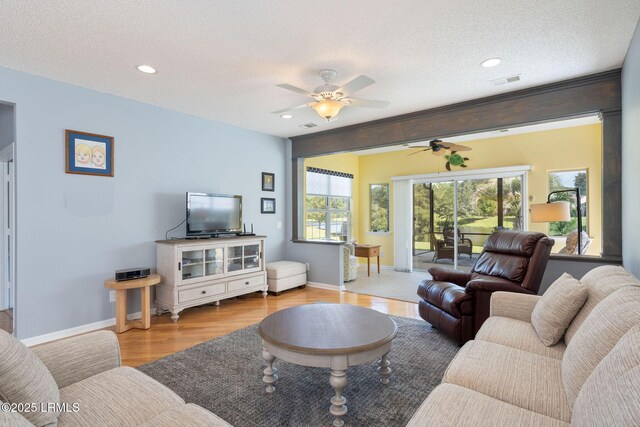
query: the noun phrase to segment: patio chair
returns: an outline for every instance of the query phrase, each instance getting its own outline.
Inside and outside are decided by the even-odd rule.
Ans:
[[[458,227],[458,256],[461,254],[467,254],[472,260],[473,248],[473,243],[470,239],[465,237],[463,233],[462,234]],[[443,234],[446,242],[449,246],[453,247],[454,243],[454,231],[453,227],[443,227]]]
[[[430,239],[433,245],[434,249],[433,262],[437,263],[438,259],[454,259],[454,247],[446,244],[446,240],[438,239],[435,234],[436,233],[430,232]]]

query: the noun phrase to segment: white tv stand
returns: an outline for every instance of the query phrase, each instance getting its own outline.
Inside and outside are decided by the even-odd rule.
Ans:
[[[268,286],[266,278],[264,249],[266,236],[234,236],[209,239],[191,239],[161,240],[157,241],[157,270],[163,280],[156,287],[156,306],[159,312],[164,309],[171,310],[171,320],[177,322],[180,311],[186,308],[214,302],[219,304],[220,300],[258,291],[261,291],[266,298]]]

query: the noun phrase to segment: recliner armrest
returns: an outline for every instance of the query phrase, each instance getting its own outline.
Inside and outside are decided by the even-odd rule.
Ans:
[[[471,274],[463,272],[452,270],[440,267],[432,267],[428,269],[429,274],[432,276],[434,281],[441,281],[453,283],[460,286],[464,287],[471,278]]]
[[[121,357],[117,336],[111,331],[98,331],[44,344],[31,348],[50,371],[59,388],[62,388],[102,372],[121,366]]]
[[[523,293],[530,294],[531,292],[519,285],[501,278],[490,279],[488,278],[478,278],[468,282],[465,288],[466,293],[471,293],[479,291],[482,292],[492,292],[503,291],[515,293]]]
[[[530,322],[533,309],[541,297],[541,296],[536,295],[499,291],[492,294],[490,302],[490,316],[499,316]]]

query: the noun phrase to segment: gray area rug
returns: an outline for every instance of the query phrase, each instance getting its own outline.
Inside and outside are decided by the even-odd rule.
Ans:
[[[305,367],[277,360],[273,365],[278,368],[279,379],[274,394],[267,394],[261,377],[265,366],[261,354],[261,343],[256,324],[137,368],[172,389],[186,401],[208,409],[236,427],[271,426],[331,426],[333,419],[329,410],[333,389],[329,385],[329,369]],[[392,316],[399,329],[389,356],[392,370],[390,385],[385,386],[380,383],[376,363],[350,367],[347,372],[348,383],[344,391],[347,402],[348,412],[344,418],[345,426],[405,426],[413,414],[434,387],[440,383],[447,366],[459,348],[424,321]]]

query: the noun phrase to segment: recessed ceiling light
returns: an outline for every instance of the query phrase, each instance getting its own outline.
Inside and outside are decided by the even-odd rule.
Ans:
[[[495,57],[497,58],[491,58],[484,61],[481,64],[482,67],[489,68],[494,67],[500,64],[501,62],[501,58]]]
[[[293,115],[291,114],[282,114],[280,117],[284,119],[289,119],[293,118]]]
[[[154,68],[148,65],[140,65],[136,68],[140,71],[144,73],[151,74],[153,74],[157,72],[158,71]]]

